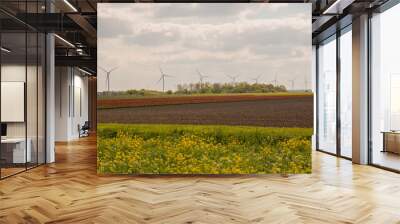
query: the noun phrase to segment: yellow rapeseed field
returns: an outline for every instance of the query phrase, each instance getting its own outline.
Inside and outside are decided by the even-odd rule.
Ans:
[[[132,124],[128,125],[106,124],[100,124],[98,130],[98,172],[102,174],[259,174],[276,173],[280,174],[311,173],[311,129],[293,128],[270,128],[252,127],[173,125],[140,125]]]

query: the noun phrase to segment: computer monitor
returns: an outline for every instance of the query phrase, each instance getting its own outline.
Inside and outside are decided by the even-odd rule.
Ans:
[[[7,124],[5,123],[1,123],[1,136],[3,137],[7,136]]]

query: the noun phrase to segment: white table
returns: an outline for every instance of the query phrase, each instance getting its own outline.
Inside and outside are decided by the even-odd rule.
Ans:
[[[15,163],[22,163],[31,162],[31,156],[32,158],[31,152],[31,148],[32,142],[30,138],[27,139],[23,138],[4,138],[6,139],[1,139],[1,141],[2,147],[7,146],[5,147],[13,146],[12,150],[13,152],[13,158],[12,162]],[[25,152],[25,148],[26,142],[28,143]]]

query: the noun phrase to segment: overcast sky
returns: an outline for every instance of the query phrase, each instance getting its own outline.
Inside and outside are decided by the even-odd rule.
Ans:
[[[161,75],[159,69],[159,65],[165,73],[175,77],[166,79],[166,89],[176,89],[177,84],[198,82],[197,68],[204,75],[209,76],[208,82],[231,82],[226,75],[239,76],[237,81],[255,82],[250,79],[260,76],[259,82],[270,82],[277,76],[278,84],[283,84],[292,89],[292,79],[296,89],[303,89],[307,81],[307,89],[311,84],[311,4],[269,4],[265,3],[225,4],[169,4],[99,3],[98,8],[98,65],[106,69],[118,66],[111,76],[111,90],[144,89],[162,90],[162,82],[157,83]],[[106,90],[105,73],[98,69],[98,91]]]

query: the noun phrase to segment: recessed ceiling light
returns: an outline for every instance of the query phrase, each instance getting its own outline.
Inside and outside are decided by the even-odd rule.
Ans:
[[[78,71],[79,70],[85,74],[90,75],[88,76],[92,76],[93,75],[89,72],[85,70],[78,67]]]
[[[343,9],[345,8],[354,2],[356,0],[337,0],[327,8],[322,14],[341,14],[343,13]]]
[[[74,46],[73,44],[62,37],[56,34],[53,35],[58,38],[58,39],[62,41],[73,48],[75,48],[75,44]]]
[[[0,47],[1,51],[8,53],[9,53],[12,51],[4,47],[1,47],[1,49]]]
[[[64,0],[65,4],[67,4],[74,12],[78,12],[78,11],[68,0]]]

